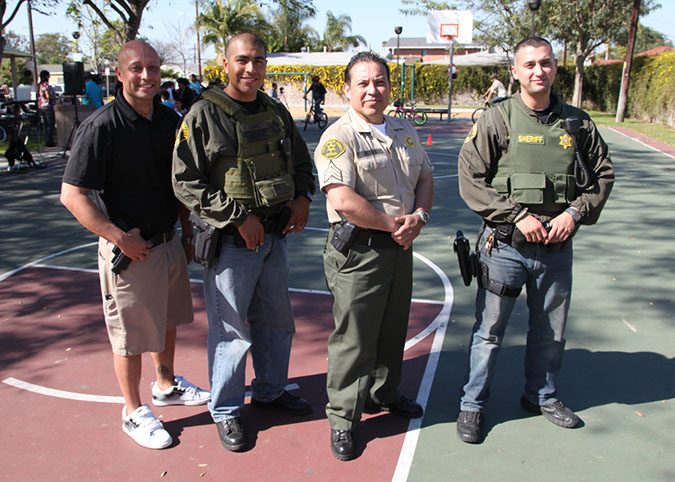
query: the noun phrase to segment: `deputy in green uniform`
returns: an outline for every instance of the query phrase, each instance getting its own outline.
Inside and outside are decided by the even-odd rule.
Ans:
[[[456,427],[458,436],[465,443],[478,443],[483,439],[482,424],[497,356],[509,318],[522,287],[526,286],[529,320],[525,357],[525,385],[521,404],[526,410],[539,413],[558,426],[573,428],[581,425],[581,419],[558,399],[557,380],[561,368],[565,342],[563,335],[570,303],[572,276],[572,238],[581,224],[590,225],[596,222],[613,186],[614,172],[607,147],[594,124],[586,113],[562,102],[551,90],[557,67],[550,44],[545,39],[534,37],[520,42],[514,50],[513,76],[520,82],[521,92],[486,112],[473,127],[461,150],[458,163],[460,194],[469,207],[483,219],[480,256],[482,271],[476,302],[476,321],[470,338],[469,367],[461,401],[461,410]]]
[[[327,407],[326,411],[331,428],[331,450],[340,461],[354,458],[353,430],[357,427],[365,405],[370,412],[388,411],[409,418],[422,417],[423,407],[398,392],[412,290],[412,243],[428,220],[434,194],[432,167],[413,127],[408,121],[384,116],[390,94],[390,73],[385,60],[371,52],[362,52],[353,57],[346,69],[344,91],[350,102],[351,110],[324,132],[314,154],[321,188],[327,195],[327,211],[331,227],[324,253],[324,266],[327,285],[334,298],[333,309],[335,328],[328,341]],[[332,240],[351,229],[348,221],[359,228],[356,237],[339,250]]]
[[[224,448],[241,452],[247,445],[239,413],[245,397],[245,371],[247,352],[251,351],[255,377],[251,383],[251,404],[256,407],[277,410],[295,415],[308,415],[312,410],[307,401],[286,391],[291,344],[295,330],[287,283],[288,263],[285,234],[301,232],[306,224],[312,194],[315,188],[310,155],[289,113],[283,105],[260,91],[266,72],[266,45],[257,35],[245,33],[233,36],[228,43],[224,63],[230,80],[224,91],[217,88],[206,90],[185,117],[177,136],[173,162],[173,178],[175,195],[203,221],[221,230],[222,238],[217,259],[204,273],[204,292],[209,325],[208,343],[209,371],[213,395],[208,406]]]

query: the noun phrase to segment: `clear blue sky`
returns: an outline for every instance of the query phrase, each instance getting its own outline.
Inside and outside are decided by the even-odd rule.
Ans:
[[[402,37],[426,37],[426,17],[406,17],[399,13],[400,1],[394,0],[313,0],[318,12],[317,18],[310,23],[322,35],[326,21],[326,11],[330,10],[334,15],[347,14],[352,18],[352,33],[364,36],[372,49],[379,49],[383,41],[395,36],[394,27],[399,25],[403,27]],[[144,13],[141,33],[152,40],[161,39],[164,28],[175,24],[178,19],[184,19],[185,23],[194,21],[195,9],[193,0],[162,0],[151,3],[152,7]],[[644,24],[665,34],[675,43],[675,0],[659,0],[663,7],[641,20]],[[67,19],[62,7],[54,16],[46,16],[34,13],[33,18],[35,34],[58,32],[69,36],[76,29],[74,24]],[[27,37],[28,33],[26,8],[22,7],[16,19],[7,28]],[[203,54],[202,58],[207,59],[212,56],[213,48]],[[9,9],[15,2],[9,1]]]

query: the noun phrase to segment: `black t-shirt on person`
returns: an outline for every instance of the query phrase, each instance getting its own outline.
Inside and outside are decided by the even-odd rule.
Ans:
[[[151,121],[135,111],[124,98],[121,89],[114,100],[91,115],[78,127],[63,178],[65,183],[93,190],[95,203],[112,222],[121,227],[121,220],[128,225],[127,230],[136,227],[140,228],[142,237],[146,239],[167,231],[177,222],[179,204],[173,192],[171,177],[171,168],[175,134],[180,117],[171,109],[155,101]]]

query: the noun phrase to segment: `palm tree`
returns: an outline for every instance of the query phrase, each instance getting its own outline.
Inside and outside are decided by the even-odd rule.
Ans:
[[[329,51],[344,51],[348,46],[358,47],[360,43],[366,44],[365,38],[360,35],[345,35],[351,32],[352,24],[351,17],[345,14],[342,14],[336,17],[331,11],[327,11],[327,21],[323,41]]]
[[[201,40],[204,45],[213,44],[216,49],[220,49],[225,55],[225,48],[230,37],[238,33],[247,32],[262,33],[267,25],[261,10],[254,0],[217,0],[213,2],[202,2],[205,8],[204,13],[200,14],[196,24],[204,33]]]
[[[279,7],[273,11],[272,29],[270,29],[266,38],[270,52],[277,52],[281,51],[288,52],[299,51],[302,47],[315,43],[319,36],[314,29],[304,24],[306,21],[315,16],[316,11],[313,7],[311,0],[278,0]],[[297,8],[294,4],[298,4]]]

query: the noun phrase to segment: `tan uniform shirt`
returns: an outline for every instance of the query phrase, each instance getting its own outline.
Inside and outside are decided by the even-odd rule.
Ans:
[[[406,120],[385,116],[386,138],[350,109],[350,111],[329,127],[323,135],[316,149],[314,157],[321,189],[330,184],[340,184],[349,186],[379,210],[391,216],[398,216],[412,213],[415,208],[415,190],[419,178],[433,171],[432,167],[412,123]],[[329,222],[333,223],[342,220],[328,200],[326,203]]]

